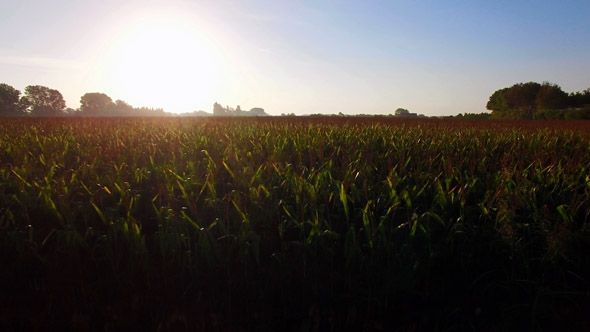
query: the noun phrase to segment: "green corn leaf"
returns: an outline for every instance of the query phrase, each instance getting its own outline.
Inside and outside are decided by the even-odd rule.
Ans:
[[[343,183],[341,183],[340,186],[340,200],[343,205],[345,214],[347,219],[349,219],[349,209],[347,195]]]

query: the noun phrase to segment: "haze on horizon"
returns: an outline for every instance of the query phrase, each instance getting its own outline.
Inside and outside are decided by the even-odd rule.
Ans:
[[[390,114],[399,106],[428,116],[483,112],[489,96],[497,89],[528,81],[557,83],[568,93],[590,88],[590,1],[310,1],[162,1],[120,1],[85,2],[70,0],[43,1],[34,0],[2,3],[3,18],[0,22],[0,81],[23,91],[26,85],[43,85],[61,91],[68,107],[77,108],[82,95],[88,92],[101,92],[136,106],[161,107],[170,112],[210,111],[214,102],[243,108],[262,107],[270,114],[297,113]]]

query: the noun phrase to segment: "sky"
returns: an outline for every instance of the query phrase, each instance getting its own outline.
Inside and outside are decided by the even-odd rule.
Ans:
[[[590,0],[432,1],[407,0],[391,1],[310,1],[221,0],[185,1],[177,0],[153,1],[14,0],[0,2],[0,83],[9,84],[22,92],[27,85],[44,85],[61,92],[69,108],[79,108],[81,96],[89,92],[101,92],[137,107],[152,107],[171,112],[211,111],[214,103],[247,109],[262,106],[269,114],[294,113],[390,114],[400,107],[416,113],[434,116],[484,112],[488,98],[497,89],[528,81],[557,83],[568,93],[590,88]]]

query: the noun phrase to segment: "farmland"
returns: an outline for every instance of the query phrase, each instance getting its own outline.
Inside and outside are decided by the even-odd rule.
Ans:
[[[319,118],[203,119],[0,119],[0,326],[4,329],[67,329],[254,330],[336,331],[341,330],[524,330],[570,328],[578,331],[590,327],[590,131],[588,121],[461,121],[323,117]]]

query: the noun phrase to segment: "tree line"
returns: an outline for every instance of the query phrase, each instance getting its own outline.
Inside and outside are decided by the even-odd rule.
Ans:
[[[590,119],[590,88],[580,92],[570,93],[564,92],[559,85],[547,82],[541,84],[535,82],[521,83],[495,91],[490,97],[485,108],[492,111],[492,118],[566,119]]]
[[[68,108],[62,95],[58,90],[39,85],[26,86],[22,97],[20,91],[9,85],[4,83],[0,83],[0,116],[11,117],[29,116],[36,117],[86,116],[164,116],[167,114],[160,108],[134,107],[121,100],[114,101],[107,95],[103,93],[87,93],[82,96],[80,102],[80,108],[76,109]]]
[[[245,111],[241,109],[239,104],[235,109],[228,106],[224,108],[220,103],[215,102],[213,106],[213,115],[216,116],[256,116],[269,116],[263,109],[259,107],[255,107],[249,110],[250,111]]]
[[[162,108],[134,107],[121,100],[114,101],[106,94],[97,92],[84,94],[81,98],[79,109],[67,108],[62,94],[57,90],[39,85],[31,85],[26,87],[22,96],[19,90],[5,83],[0,83],[0,116],[11,117],[27,116],[40,117],[81,116],[167,116]],[[495,91],[489,98],[485,108],[492,111],[490,118],[559,119],[590,119],[590,88],[580,92],[570,93],[564,92],[559,85],[547,82],[541,84],[534,82],[520,83]],[[267,116],[262,108],[254,108],[249,111],[243,111],[239,106],[235,109],[215,103],[213,109],[213,116]],[[395,114],[400,116],[410,112],[404,109],[398,109]],[[486,119],[486,114],[476,115],[472,115]],[[471,113],[464,116],[471,117]]]

